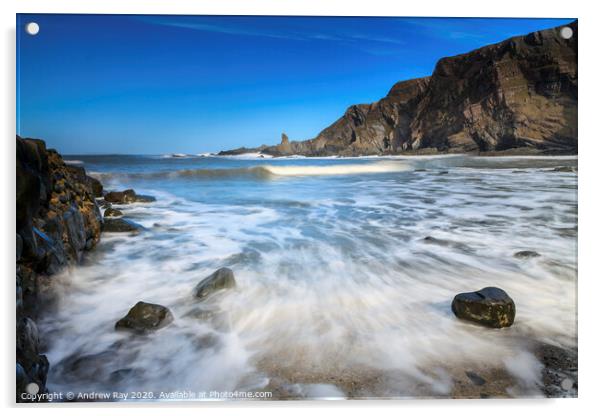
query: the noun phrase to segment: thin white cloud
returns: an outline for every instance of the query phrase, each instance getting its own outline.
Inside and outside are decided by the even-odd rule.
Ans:
[[[377,44],[401,45],[405,44],[402,40],[388,37],[382,37],[367,33],[355,32],[357,33],[323,33],[310,30],[306,32],[287,30],[271,30],[268,28],[258,28],[240,24],[207,23],[202,21],[195,21],[187,17],[184,18],[159,16],[139,16],[138,19],[150,24],[216,33],[229,35],[262,37],[276,39],[281,39],[303,41],[330,41],[357,47],[364,52],[371,53],[370,48],[361,43],[370,42]],[[378,55],[383,55],[383,48],[381,47],[374,53]]]

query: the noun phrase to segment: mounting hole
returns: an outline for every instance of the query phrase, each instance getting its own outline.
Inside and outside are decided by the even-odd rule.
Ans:
[[[36,395],[39,391],[40,390],[38,384],[34,383],[29,383],[26,387],[26,392],[31,395]]]
[[[25,29],[28,34],[33,36],[38,34],[40,29],[39,25],[35,22],[29,22],[25,27]]]
[[[561,383],[561,387],[565,390],[569,390],[573,388],[574,384],[574,381],[569,378],[565,378]]]
[[[560,30],[560,34],[563,39],[570,39],[573,35],[573,31],[570,27],[566,26],[568,27],[564,27]]]

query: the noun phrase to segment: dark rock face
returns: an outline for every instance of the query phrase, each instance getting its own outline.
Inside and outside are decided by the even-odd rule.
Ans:
[[[66,165],[57,151],[47,149],[43,140],[23,139],[16,137],[16,226],[17,230],[16,305],[17,324],[16,328],[17,346],[17,401],[25,386],[33,381],[44,393],[49,361],[40,352],[37,328],[35,323],[41,291],[39,279],[57,272],[61,267],[81,261],[83,254],[94,247],[100,239],[102,218],[94,197],[102,187],[96,180],[87,176],[83,168]]]
[[[578,26],[576,21],[569,25],[574,35],[568,40],[561,37],[560,27],[511,38],[497,44],[486,46],[468,53],[439,60],[431,76],[396,83],[385,97],[376,103],[354,105],[348,108],[343,116],[311,140],[296,142],[283,141],[280,145],[244,150],[248,152],[257,151],[276,156],[295,154],[311,156],[343,155],[347,156],[391,154],[408,152],[412,153],[508,151],[513,148],[520,153],[577,153],[577,42]]]
[[[200,282],[195,288],[194,292],[196,297],[203,299],[215,292],[224,289],[235,287],[236,284],[233,272],[231,269],[223,267],[219,269],[215,272]]]
[[[118,321],[115,325],[116,329],[130,330],[137,333],[143,333],[159,329],[167,325],[173,321],[173,316],[169,310],[169,309],[161,305],[142,302],[138,302],[135,306],[131,308],[126,316]]]
[[[475,292],[462,293],[455,296],[452,303],[452,311],[458,318],[470,321],[486,327],[497,328],[509,327],[513,324],[515,316],[515,304],[504,290],[494,287],[488,287]]]
[[[94,178],[87,175],[84,168],[79,166],[70,165],[66,165],[66,167],[73,175],[79,181],[88,185],[91,190],[94,197],[103,197],[103,187],[100,181]]]

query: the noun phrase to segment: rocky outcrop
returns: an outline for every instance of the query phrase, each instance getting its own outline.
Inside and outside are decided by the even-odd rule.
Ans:
[[[161,328],[167,325],[173,321],[173,316],[169,309],[161,305],[148,303],[140,301],[133,307],[129,311],[126,316],[116,322],[115,327],[118,330],[128,330],[137,333],[145,333],[149,331],[153,331]]]
[[[153,202],[157,199],[151,196],[137,194],[133,189],[128,189],[123,191],[113,191],[109,192],[104,195],[104,200],[109,203],[122,204],[127,204],[137,202]]]
[[[487,287],[475,292],[462,293],[455,296],[452,303],[452,311],[458,318],[472,322],[486,327],[497,328],[509,327],[513,324],[515,316],[515,305],[513,301],[504,290],[494,287]]]
[[[262,152],[278,156],[289,154],[299,154],[317,156],[339,155],[348,156],[354,156],[366,154],[381,154],[396,153],[408,149],[405,138],[410,134],[410,124],[413,119],[418,100],[423,96],[429,84],[429,77],[396,83],[391,89],[385,98],[373,104],[352,105],[339,120],[324,130],[314,139],[304,142],[294,142],[282,143],[274,148],[267,148]]]
[[[571,39],[564,39],[560,33],[560,27],[519,36],[460,55],[439,60],[431,76],[396,83],[385,97],[376,103],[354,105],[348,108],[344,115],[313,139],[297,142],[282,141],[280,145],[245,150],[245,152],[260,152],[276,156],[296,154],[311,156],[343,155],[348,156],[412,153],[513,151],[519,153],[577,153],[577,42],[578,26],[576,21],[569,25],[573,31]]]
[[[231,269],[224,267],[219,269],[204,279],[195,287],[194,292],[196,297],[202,299],[207,297],[213,293],[223,289],[235,287],[236,284],[233,272]]]
[[[220,151],[218,154],[220,156],[233,156],[247,154],[252,153],[263,152],[264,150],[269,148],[269,146],[265,145],[261,145],[260,147],[254,148],[241,147],[236,149]]]
[[[34,383],[38,385],[40,394],[44,392],[49,360],[41,354],[37,327],[35,323],[43,293],[43,283],[47,277],[59,271],[62,267],[80,262],[84,253],[92,248],[99,242],[102,222],[102,217],[94,196],[102,192],[102,185],[96,180],[86,175],[84,168],[67,165],[56,151],[47,148],[43,140],[23,139],[17,136],[16,143],[16,279],[17,401],[27,384]]]

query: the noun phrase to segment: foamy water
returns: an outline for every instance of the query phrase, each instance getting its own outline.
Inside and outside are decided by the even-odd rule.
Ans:
[[[541,364],[529,353],[528,342],[537,340],[567,347],[576,345],[576,300],[577,174],[551,171],[555,166],[576,166],[576,159],[434,157],[338,160],[248,160],[206,157],[195,160],[141,157],[77,157],[111,189],[130,187],[158,198],[155,203],[120,206],[126,217],[146,227],[140,235],[103,234],[102,242],[84,265],[56,278],[60,298],[54,315],[40,324],[51,364],[48,383],[52,391],[254,391],[278,388],[300,398],[445,396],[451,392],[455,369],[504,368],[518,379],[520,389],[515,394],[537,395]],[[456,320],[449,307],[456,293],[487,286],[500,286],[512,296],[518,309],[514,326],[503,330],[485,329]],[[114,324],[139,300],[169,306],[176,320],[170,326],[143,337],[114,331]],[[232,267],[238,286],[201,302],[192,297],[193,287],[218,267]],[[541,257],[520,261],[512,256],[519,250],[536,250]],[[428,235],[437,239],[436,245],[424,240]]]

